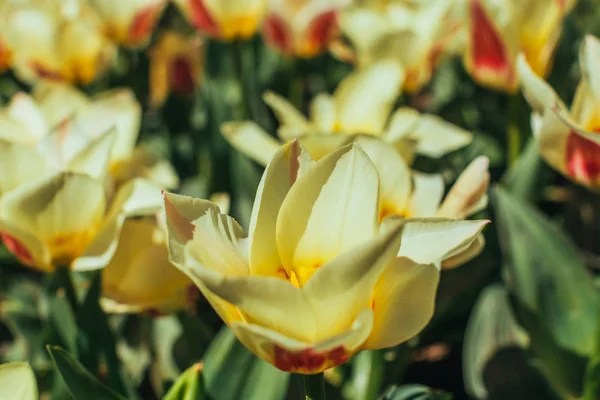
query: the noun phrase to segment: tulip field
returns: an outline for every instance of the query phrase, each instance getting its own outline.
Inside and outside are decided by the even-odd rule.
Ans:
[[[600,400],[600,3],[596,0],[0,0],[0,400]]]

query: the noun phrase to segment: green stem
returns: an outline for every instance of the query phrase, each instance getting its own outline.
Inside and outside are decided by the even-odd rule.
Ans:
[[[322,400],[326,399],[325,390],[324,379],[323,372],[318,374],[310,375],[303,375],[305,392],[306,400]]]
[[[60,266],[55,269],[53,275],[51,285],[51,289],[55,291],[62,290],[64,291],[64,294],[68,301],[74,313],[78,309],[78,305],[77,296],[73,284],[71,277],[69,268],[65,266]]]
[[[522,134],[520,128],[520,106],[521,104],[520,93],[510,95],[508,107],[508,119],[507,142],[507,162],[508,166],[512,166],[520,154],[521,146],[521,138]]]

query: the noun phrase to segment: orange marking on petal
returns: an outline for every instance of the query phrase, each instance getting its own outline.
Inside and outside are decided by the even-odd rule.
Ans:
[[[343,364],[349,360],[350,355],[343,346],[340,346],[325,352],[318,352],[313,349],[307,349],[294,352],[275,345],[274,365],[282,371],[306,374],[313,374],[318,373],[330,368]]]
[[[157,20],[161,6],[159,5],[153,5],[141,10],[136,13],[130,26],[127,39],[129,44],[133,45],[145,41],[151,33]]]
[[[293,44],[292,35],[286,22],[278,16],[274,14],[270,14],[265,19],[263,26],[263,35],[266,43],[274,47],[285,54],[291,54],[293,51]]]
[[[308,27],[306,43],[297,50],[298,55],[302,57],[312,57],[324,51],[328,48],[329,43],[335,36],[338,31],[337,16],[337,10],[331,10],[320,14],[313,19]]]
[[[571,131],[568,136],[566,142],[566,164],[568,174],[578,181],[585,184],[591,184],[596,182],[600,176],[600,145],[597,144],[579,135],[575,132]]]
[[[13,236],[6,233],[0,232],[0,239],[8,250],[23,264],[31,267],[34,263],[33,257],[27,248],[17,239]]]
[[[191,11],[191,21],[195,26],[199,30],[214,36],[219,36],[219,28],[217,23],[212,16],[205,5],[203,0],[189,0],[189,7]]]

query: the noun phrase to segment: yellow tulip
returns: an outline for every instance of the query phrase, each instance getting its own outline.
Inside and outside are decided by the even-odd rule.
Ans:
[[[165,31],[159,38],[157,42],[149,51],[150,61],[149,84],[150,82],[150,103],[154,108],[162,105],[171,91],[184,97],[193,94],[200,80],[204,64],[204,49],[202,39],[197,36],[185,36],[173,31]]]
[[[167,2],[166,0],[130,0],[126,1],[116,0],[92,0],[91,4],[102,19],[104,31],[107,36],[118,43],[130,47],[135,47],[147,44]]]
[[[341,13],[340,24],[342,30],[353,46],[353,50],[342,49],[343,58],[349,57],[356,62],[358,66],[363,67],[383,59],[395,59],[405,68],[406,76],[402,84],[403,91],[416,92],[429,83],[435,69],[446,53],[450,53],[450,44],[459,34],[461,26],[459,19],[450,19],[454,2],[446,0],[435,0],[431,2],[414,4],[406,1],[369,2],[349,8]]]
[[[252,122],[236,122],[223,125],[222,131],[227,140],[240,151],[264,165],[268,162],[281,143],[297,138],[310,150],[312,156],[317,159],[337,148],[352,141],[356,135],[365,135],[376,136],[394,145],[405,158],[411,161],[415,152],[432,157],[438,157],[467,145],[471,140],[470,133],[433,115],[421,114],[412,108],[402,107],[392,112],[394,104],[400,94],[401,83],[404,76],[403,69],[394,61],[381,61],[352,73],[341,82],[333,95],[323,93],[315,97],[310,104],[310,118],[307,118],[285,99],[272,93],[266,93],[265,100],[274,111],[280,123],[278,134],[280,141],[273,138]]]
[[[464,57],[464,61],[466,68],[474,79],[481,84],[510,92],[518,89],[518,79],[516,71],[516,62],[517,56],[521,51],[537,75],[545,76],[551,67],[553,54],[561,34],[564,19],[576,1],[550,0],[529,0],[509,1],[487,0],[469,0],[465,2],[468,8],[467,46]]]
[[[0,202],[0,237],[7,248],[25,265],[44,271],[51,271],[60,266],[66,266],[76,270],[88,270],[103,268],[111,258],[115,250],[121,229],[126,217],[152,215],[160,208],[160,190],[148,182],[140,179],[131,181],[123,186],[112,199],[108,198],[102,181],[85,174],[69,172],[60,172],[58,174],[33,180],[4,194]]]
[[[0,365],[0,386],[1,390],[0,394],[0,398],[8,400],[38,400],[38,394],[37,383],[35,375],[29,364],[21,362],[13,362]]]
[[[266,42],[278,50],[288,55],[306,58],[314,57],[326,51],[331,41],[338,36],[339,31],[337,21],[339,11],[349,4],[351,0],[270,0],[266,17],[263,26],[263,36]]]
[[[119,313],[147,312],[160,314],[174,311],[192,306],[197,290],[192,281],[169,261],[166,239],[166,229],[163,218],[154,216],[143,218],[127,219],[124,223],[116,251],[109,264],[102,271],[102,296],[101,303],[105,311]],[[224,194],[217,194],[210,199],[218,204],[222,212],[226,213],[229,208],[229,197]]]
[[[524,55],[520,55],[518,61],[518,70],[524,95],[534,110],[533,128],[535,136],[538,140],[542,157],[555,169],[572,180],[593,189],[600,189],[600,73],[600,43],[597,38],[587,35],[580,49],[580,64],[582,75],[570,112],[554,91],[528,64]]]
[[[3,36],[12,55],[12,66],[19,77],[28,82],[36,82],[42,78],[87,84],[91,82],[108,68],[115,55],[115,48],[103,34],[101,28],[101,22],[93,10],[84,2],[77,0],[66,2],[54,0],[25,0],[17,2],[5,2],[0,9]]]
[[[278,150],[264,172],[256,197],[247,237],[234,219],[219,212],[217,206],[208,201],[170,194],[164,195],[171,261],[190,277],[243,344],[258,356],[285,371],[313,374],[346,362],[356,351],[394,346],[418,334],[432,316],[441,263],[473,242],[488,221],[457,221],[449,219],[406,219],[390,218],[379,228],[379,177],[376,168],[358,144],[345,146],[314,162],[296,141]]]
[[[266,4],[267,0],[174,0],[175,3],[193,26],[200,32],[224,41],[228,41],[236,39],[248,39],[255,35],[261,24],[266,10]]]

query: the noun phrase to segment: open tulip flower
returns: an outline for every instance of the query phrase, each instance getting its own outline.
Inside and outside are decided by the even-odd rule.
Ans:
[[[58,174],[33,180],[4,194],[0,201],[0,237],[9,251],[13,253],[22,264],[43,271],[52,271],[61,265],[76,270],[89,270],[103,268],[111,258],[116,248],[120,232],[126,217],[149,215],[155,214],[161,205],[160,189],[148,182],[140,179],[133,180],[124,185],[112,199],[107,196],[103,181],[86,174],[67,172],[60,172]]]
[[[105,34],[114,41],[125,46],[132,47],[136,47],[144,45],[149,41],[155,26],[163,10],[167,3],[167,0],[130,0],[126,1],[116,0],[91,0],[91,4],[102,19]]]
[[[199,36],[185,36],[173,31],[165,31],[159,38],[157,42],[149,51],[150,61],[149,84],[150,82],[150,103],[154,108],[162,105],[167,98],[170,92],[183,96],[188,96],[194,93],[200,80],[204,64],[203,41]]]
[[[400,93],[401,82],[404,76],[403,69],[394,61],[382,61],[355,72],[342,81],[333,95],[321,94],[314,98],[310,106],[310,119],[306,117],[285,99],[272,93],[265,94],[265,100],[275,112],[280,124],[278,135],[281,142],[288,142],[296,137],[310,152],[312,157],[317,159],[337,148],[354,140],[357,135],[376,136],[394,145],[407,160],[412,161],[415,152],[432,157],[438,157],[467,145],[471,140],[470,133],[433,115],[421,114],[414,109],[403,107],[392,112],[396,100]],[[222,125],[222,132],[229,142],[240,151],[264,165],[268,162],[281,143],[272,137],[253,122],[235,122]]]
[[[574,181],[591,188],[600,189],[600,118],[598,114],[600,107],[600,43],[597,38],[587,35],[580,50],[580,64],[582,71],[582,79],[578,87],[570,112],[551,87],[540,77],[536,75],[524,56],[520,56],[518,62],[519,73],[523,92],[535,112],[534,119],[534,133],[539,141],[541,155],[555,169]]]
[[[148,312],[154,314],[162,314],[192,307],[196,298],[197,289],[190,279],[169,261],[166,239],[166,227],[162,212],[157,216],[151,216],[144,218],[129,218],[125,220],[116,250],[109,264],[102,271],[102,305],[105,311],[115,313],[129,313]],[[225,194],[216,194],[210,198],[225,213],[229,211],[229,196]]]
[[[394,346],[418,334],[432,316],[441,263],[471,245],[488,221],[458,221],[450,219],[404,219],[389,217],[379,226],[379,201],[380,177],[375,166],[359,145],[347,145],[314,162],[306,151],[295,141],[280,147],[266,169],[257,192],[247,237],[234,219],[220,213],[217,206],[208,201],[170,194],[164,195],[171,261],[190,277],[243,344],[258,356],[285,371],[306,374],[313,374],[344,363],[357,351]]]
[[[449,49],[453,39],[457,37],[461,27],[460,20],[453,21],[449,18],[454,2],[446,0],[436,0],[431,2],[414,4],[404,1],[370,2],[348,8],[341,13],[340,22],[341,29],[351,42],[354,50],[343,49],[338,55],[342,58],[348,58],[359,66],[364,67],[382,59],[397,59],[405,69],[406,77],[402,83],[403,90],[410,92],[416,92],[429,83],[434,71],[444,54],[452,52]]]
[[[351,2],[348,0],[270,0],[266,17],[263,26],[263,35],[266,42],[283,53],[288,55],[305,58],[313,57],[322,53],[327,50],[331,41],[336,37],[339,32],[337,21],[340,10]]]
[[[41,79],[48,79],[87,84],[91,82],[109,67],[115,55],[115,47],[102,32],[102,23],[93,9],[85,1],[75,0],[66,2],[55,0],[25,0],[4,2],[0,8],[0,17],[3,36],[12,58],[12,67],[20,78],[28,82],[36,82]]]
[[[211,36],[219,40],[228,41],[236,39],[248,39],[255,35],[263,20],[266,9],[267,0],[174,0],[175,3],[193,26],[201,33]]]
[[[465,66],[475,81],[483,85],[507,91],[515,91],[518,87],[518,77],[516,71],[516,62],[517,56],[521,51],[536,74],[543,77],[547,74],[551,66],[554,51],[560,37],[564,18],[575,4],[574,0],[527,0],[509,1],[487,0],[468,0],[468,37],[464,60]]]

